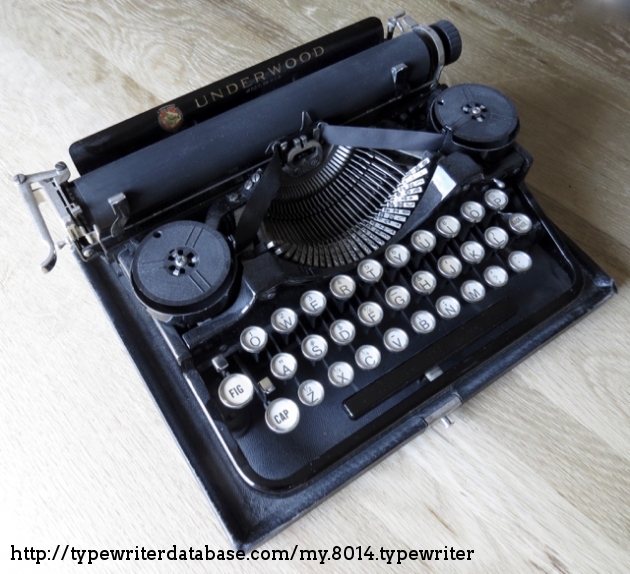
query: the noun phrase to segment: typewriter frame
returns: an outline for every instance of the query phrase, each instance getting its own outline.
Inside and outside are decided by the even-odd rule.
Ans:
[[[208,409],[207,397],[202,395],[204,385],[192,363],[187,349],[176,337],[169,335],[170,327],[152,319],[125,283],[126,277],[104,257],[89,253],[89,244],[100,244],[100,237],[87,237],[87,251],[75,251],[75,256],[110,317],[175,437],[224,525],[234,547],[248,551],[326,498],[387,454],[453,411],[531,353],[611,296],[615,290],[613,281],[547,219],[523,181],[532,160],[526,152],[515,144],[515,148],[522,155],[524,166],[517,178],[519,192],[573,268],[575,279],[566,301],[558,302],[558,309],[546,318],[524,326],[514,342],[506,346],[500,341],[487,345],[485,360],[443,373],[430,396],[397,410],[393,409],[381,418],[377,429],[367,427],[366,436],[333,460],[325,461],[319,472],[278,489],[248,476],[233,460],[237,455],[229,435],[216,425]],[[69,179],[65,166],[59,164],[50,176],[61,183]],[[83,231],[70,226],[69,231],[79,237]],[[428,92],[419,91],[414,97],[427,97]],[[58,211],[63,212],[67,206],[61,205]],[[21,185],[29,181],[17,181]]]

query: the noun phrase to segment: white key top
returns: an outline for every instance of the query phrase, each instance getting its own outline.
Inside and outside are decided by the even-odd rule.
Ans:
[[[484,196],[484,200],[489,208],[496,211],[501,211],[507,206],[509,199],[506,193],[499,189],[491,189],[486,192]]]
[[[351,384],[354,378],[354,369],[348,362],[335,362],[328,368],[328,376],[330,383],[337,387],[345,387]]]
[[[484,233],[484,239],[487,245],[492,248],[497,250],[502,249],[507,245],[509,238],[508,233],[501,228],[497,227],[489,227]]]
[[[449,279],[453,279],[457,277],[461,273],[462,269],[462,265],[459,259],[451,255],[441,256],[437,263],[438,271],[445,277]]]
[[[298,397],[303,404],[309,406],[314,406],[318,405],[323,401],[325,394],[325,390],[322,384],[315,380],[306,380],[299,385],[298,392]]]
[[[304,338],[301,345],[303,355],[308,359],[312,361],[318,361],[324,359],[328,351],[328,343],[321,335],[311,334]]]
[[[411,239],[411,243],[413,248],[417,251],[421,253],[428,253],[432,251],[435,246],[437,241],[435,236],[432,232],[425,230],[418,230],[413,233]]]
[[[466,301],[471,303],[475,303],[480,301],[484,299],[486,292],[485,287],[479,282],[475,280],[468,280],[463,283],[460,289],[461,297]]]
[[[383,318],[383,309],[378,303],[372,302],[364,302],[359,307],[357,311],[358,318],[362,324],[368,327],[373,327],[379,325]]]
[[[391,328],[384,333],[383,340],[384,345],[387,350],[395,353],[403,351],[409,346],[409,338],[406,332],[399,328]]]
[[[477,264],[482,261],[485,255],[485,250],[483,246],[479,243],[475,241],[467,241],[461,245],[460,249],[460,253],[462,257],[467,263],[472,264]]]
[[[241,345],[244,350],[250,353],[258,353],[264,349],[268,341],[268,336],[265,330],[257,326],[246,327],[241,333],[240,340]]]
[[[442,318],[446,319],[450,319],[454,318],[458,316],[461,310],[461,306],[458,300],[453,297],[449,296],[443,296],[438,299],[436,303],[436,309],[438,313]]]
[[[218,390],[218,395],[222,403],[227,407],[234,409],[238,409],[247,405],[252,399],[254,395],[254,386],[250,378],[243,374],[239,373],[229,375],[222,380]]]
[[[484,274],[484,278],[487,284],[495,288],[499,288],[505,285],[508,281],[508,273],[502,267],[496,266],[490,266],[485,269]]]
[[[370,370],[378,367],[381,361],[381,353],[377,348],[371,345],[363,345],[355,352],[355,361],[360,368],[366,370]]]
[[[422,310],[414,313],[411,318],[411,322],[413,330],[417,333],[422,334],[427,334],[431,332],[435,329],[436,324],[436,320],[433,314],[427,311]]]
[[[271,325],[275,331],[281,334],[288,334],[294,331],[298,322],[297,314],[292,309],[286,308],[279,308],[271,315]]]
[[[516,233],[521,235],[525,235],[531,231],[533,225],[531,219],[527,215],[520,213],[513,213],[509,218],[509,225],[512,230]]]
[[[464,219],[472,223],[479,223],[484,218],[485,214],[485,208],[480,203],[472,201],[468,201],[463,203],[460,209],[460,213]]]
[[[461,229],[461,224],[458,219],[452,216],[448,215],[439,217],[436,223],[436,230],[443,236],[447,238],[452,238],[456,237],[459,233]]]
[[[347,275],[336,275],[330,282],[329,288],[334,298],[345,301],[349,299],[354,295],[356,288],[356,284],[353,278]]]
[[[389,265],[395,268],[401,268],[405,266],[409,262],[410,258],[410,254],[409,250],[404,246],[399,244],[395,244],[388,247],[385,252],[385,259]]]
[[[521,273],[527,271],[531,268],[532,264],[532,260],[530,256],[526,253],[521,251],[513,251],[508,258],[508,262],[511,269],[517,273]]]
[[[313,290],[309,290],[303,294],[300,300],[300,305],[305,314],[315,317],[322,314],[326,307],[326,299],[324,294],[319,291]]]
[[[437,281],[435,277],[432,272],[426,271],[417,271],[412,277],[412,286],[416,292],[422,294],[427,295],[431,294],[437,285]]]
[[[406,308],[409,304],[411,300],[410,292],[403,286],[396,285],[388,288],[385,294],[385,299],[388,306],[395,310],[401,310]]]
[[[296,428],[300,419],[300,413],[298,405],[293,401],[287,398],[280,398],[269,403],[265,415],[265,419],[268,427],[274,432],[280,434],[284,434],[290,432]]]
[[[348,320],[341,319],[336,321],[331,324],[329,333],[332,340],[339,345],[348,345],[354,340],[356,332],[355,326]]]
[[[371,259],[365,259],[359,263],[357,270],[360,279],[367,283],[372,284],[378,282],[382,278],[383,272],[383,267],[378,261]]]
[[[283,380],[291,379],[295,374],[297,370],[297,360],[292,354],[286,353],[279,353],[272,358],[270,364],[270,368],[273,375],[277,378]]]

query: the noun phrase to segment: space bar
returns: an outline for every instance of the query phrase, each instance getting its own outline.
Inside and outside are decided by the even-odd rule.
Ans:
[[[409,384],[422,378],[427,371],[437,366],[459,350],[469,345],[498,326],[518,312],[518,307],[514,301],[506,298],[494,304],[438,340],[385,375],[347,398],[343,403],[344,408],[351,419],[357,419],[363,416]]]

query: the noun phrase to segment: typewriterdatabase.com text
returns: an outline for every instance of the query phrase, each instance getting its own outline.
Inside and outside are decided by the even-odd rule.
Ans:
[[[11,544],[10,561],[25,561],[40,564],[50,561],[71,561],[81,565],[112,561],[217,561],[314,561],[323,564],[341,561],[378,561],[397,565],[412,561],[469,561],[473,559],[474,549],[459,549],[447,546],[437,549],[393,549],[382,547],[378,548],[369,546],[335,546],[330,549],[301,548],[298,544],[289,550],[272,549],[254,550],[248,553],[241,550],[212,549],[207,545],[203,548],[173,546],[165,549],[150,549],[138,546],[131,549],[98,549],[78,548],[67,544],[48,549],[29,547],[16,547]]]

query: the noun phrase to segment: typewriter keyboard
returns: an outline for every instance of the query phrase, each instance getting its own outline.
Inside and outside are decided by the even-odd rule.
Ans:
[[[426,401],[448,382],[446,375],[481,358],[490,341],[514,338],[514,327],[536,312],[548,312],[548,305],[571,287],[570,271],[560,268],[551,249],[545,249],[545,230],[518,188],[511,189],[499,181],[448,200],[433,217],[377,256],[361,260],[354,269],[302,286],[285,287],[272,301],[258,303],[207,355],[213,359],[200,369],[221,414],[221,418],[253,472],[265,480],[291,482],[296,475],[310,476],[316,468],[341,455],[357,433],[376,432],[387,411],[410,408],[419,401],[411,399],[420,393]],[[542,285],[541,276],[555,278]]]

